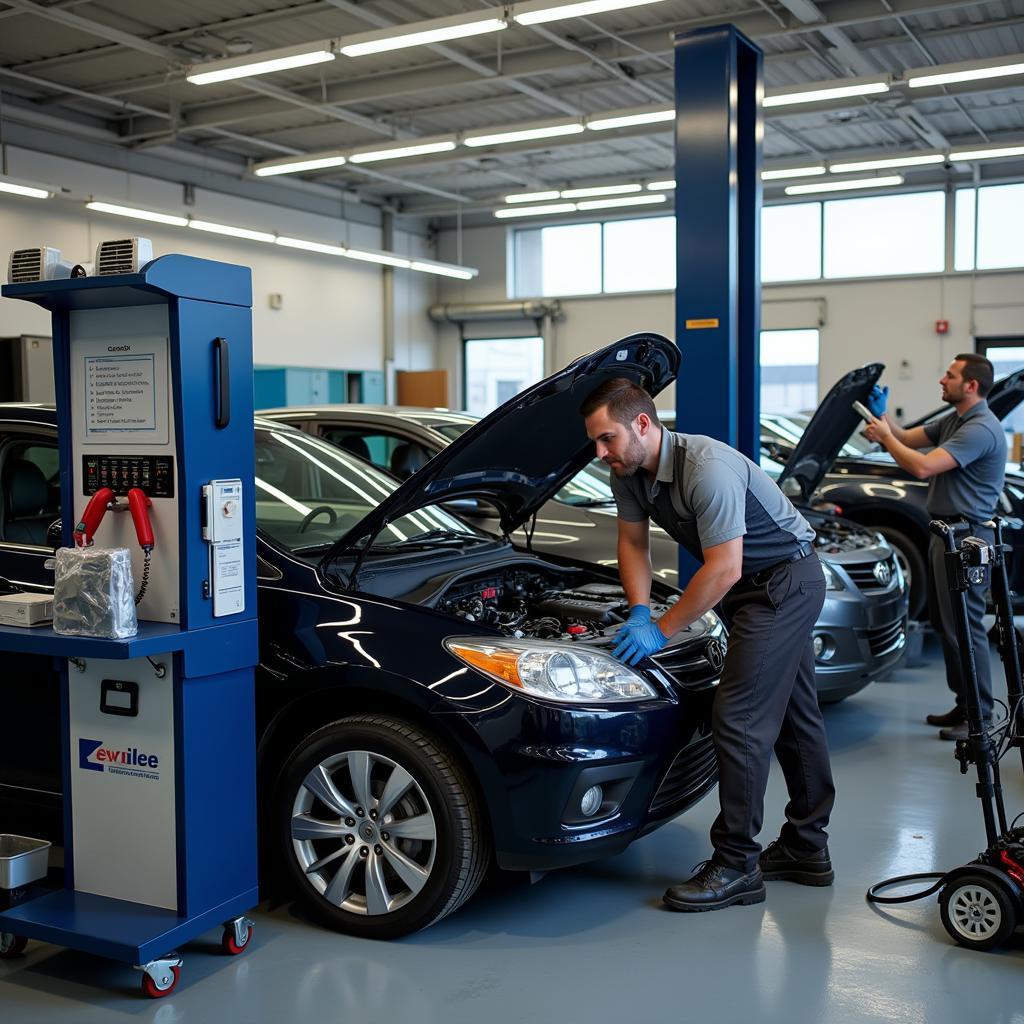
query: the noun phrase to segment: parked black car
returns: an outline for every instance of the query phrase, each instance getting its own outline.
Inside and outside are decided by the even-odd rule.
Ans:
[[[825,570],[827,585],[825,604],[815,628],[816,678],[821,703],[833,703],[853,694],[892,668],[901,658],[906,640],[906,592],[891,549],[877,534],[823,512],[801,508],[817,532],[816,545]],[[448,410],[349,404],[293,407],[261,411],[261,415],[285,422],[338,445],[403,479],[479,422],[477,416]],[[539,508],[531,533],[522,527],[512,534],[513,540],[547,554],[566,553],[575,558],[614,567],[616,543],[615,507],[608,480],[608,467],[596,461],[580,471]],[[659,578],[673,583],[678,577],[678,545],[659,528],[651,525],[652,566]],[[461,512],[490,529],[497,511],[481,503],[465,503]],[[827,407],[817,427],[808,435],[807,446],[831,444],[826,427],[833,413]],[[661,416],[670,427],[675,423],[672,413]],[[780,468],[769,462],[775,477]]]
[[[715,785],[717,774],[709,733],[710,708],[727,638],[719,619],[710,613],[678,636],[674,645],[631,670],[608,653],[628,608],[613,572],[565,558],[534,556],[450,514],[436,502],[485,496],[500,508],[502,527],[511,532],[589,459],[590,447],[575,409],[606,375],[628,373],[656,392],[673,379],[677,349],[658,336],[638,335],[576,363],[509,402],[401,486],[360,459],[280,423],[256,420],[260,659],[256,675],[261,832],[272,861],[307,908],[339,930],[370,937],[391,938],[426,926],[458,908],[473,892],[493,859],[503,868],[547,870],[614,854],[695,803]],[[0,574],[15,588],[42,591],[52,588],[49,539],[59,505],[55,414],[49,407],[0,405]],[[5,673],[29,682],[5,692],[4,741],[0,746],[0,822],[18,828],[26,812],[60,809],[59,702],[50,660],[8,655]],[[653,598],[664,610],[678,592],[656,583]]]
[[[925,508],[928,482],[916,480],[902,470],[888,453],[859,436],[857,419],[824,472],[810,500],[839,506],[843,516],[882,534],[896,551],[910,588],[910,617],[917,619],[926,617],[926,576],[929,516]],[[763,416],[762,421],[762,453],[781,467],[788,467],[795,443],[799,441],[808,421],[802,416]],[[989,406],[1001,421],[1010,415],[1024,398],[1024,369],[996,381],[988,397]],[[1012,523],[1024,519],[1024,476],[1017,464],[1009,464],[998,511]],[[1010,560],[1011,585],[1018,610],[1024,599],[1024,530],[1008,528],[1005,536],[1013,549]],[[907,427],[917,426],[949,413],[949,406],[944,406],[908,423]]]

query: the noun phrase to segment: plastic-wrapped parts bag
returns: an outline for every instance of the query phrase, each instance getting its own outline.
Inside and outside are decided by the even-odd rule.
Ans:
[[[130,554],[127,548],[109,549],[90,547],[59,548],[56,553],[53,626],[55,633],[119,639],[136,635],[138,630]]]

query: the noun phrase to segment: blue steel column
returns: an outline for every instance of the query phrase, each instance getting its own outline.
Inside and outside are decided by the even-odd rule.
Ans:
[[[682,367],[676,385],[677,430],[715,436],[756,460],[759,438],[760,233],[763,66],[762,51],[731,26],[719,26],[680,34],[675,41],[676,146],[676,338],[682,352]]]
[[[682,33],[675,38],[676,157],[676,338],[683,358],[676,384],[676,430],[709,435],[732,445],[757,462],[759,449],[760,334],[760,241],[763,68],[763,52],[730,24]],[[696,570],[696,562],[680,548],[679,581],[683,585]]]

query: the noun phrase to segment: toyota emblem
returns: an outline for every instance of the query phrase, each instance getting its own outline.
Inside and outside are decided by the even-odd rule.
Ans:
[[[873,574],[880,586],[885,587],[890,583],[891,577],[891,570],[887,562],[877,562],[873,569]]]
[[[722,646],[719,641],[715,639],[710,639],[705,648],[705,657],[714,671],[717,672],[721,670],[724,664],[724,652]]]

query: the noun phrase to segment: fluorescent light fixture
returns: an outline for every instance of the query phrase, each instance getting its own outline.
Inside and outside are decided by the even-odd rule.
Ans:
[[[410,270],[411,260],[382,252],[361,250],[350,248],[346,248],[343,255],[347,258]]]
[[[511,194],[504,197],[505,202],[511,204],[537,202],[541,202],[547,200],[554,200],[560,197],[559,191],[555,190],[541,191],[529,193]]]
[[[674,121],[676,114],[674,108],[660,108],[653,110],[646,110],[609,116],[588,120],[587,129],[598,131],[664,122]]]
[[[195,85],[205,85],[329,62],[335,60],[335,55],[331,50],[329,40],[269,51],[258,54],[190,66],[186,72],[186,80]]]
[[[646,188],[650,191],[655,191],[672,190],[676,189],[677,185],[675,179],[669,180],[655,181],[647,184]]]
[[[664,194],[646,194],[648,195],[633,196],[611,199],[589,200],[577,204],[577,209],[581,211],[606,209],[618,207],[646,205],[656,204],[665,202],[667,198]]]
[[[289,237],[279,236],[276,240],[276,244],[286,247],[296,249],[329,255],[345,256],[347,251],[344,247]]]
[[[470,280],[477,276],[478,271],[474,269],[432,261],[420,260],[412,260],[410,269],[463,280]]]
[[[940,71],[933,69],[919,69],[907,71],[904,76],[910,88],[919,88],[1011,76],[1024,74],[1024,55],[1020,54],[981,61],[964,62],[947,66],[948,70]]]
[[[825,174],[826,168],[821,165],[816,165],[812,166],[807,166],[787,168],[782,168],[763,170],[761,173],[762,180],[772,180],[813,176]]]
[[[612,185],[578,188],[565,190],[560,193],[560,199],[572,199],[597,196],[619,195],[640,192],[642,189],[640,184],[636,183]]]
[[[348,159],[353,163],[358,164],[436,153],[447,152],[456,149],[456,143],[453,138],[428,142],[400,144],[392,147],[385,147],[374,150],[352,153]]]
[[[496,145],[577,134],[584,132],[584,126],[578,121],[572,121],[527,128],[509,130],[465,137],[463,141],[466,146],[477,147]]]
[[[1024,145],[1005,147],[995,147],[987,149],[961,150],[950,151],[949,158],[950,162],[994,159],[1018,156],[1024,156]]]
[[[336,153],[330,155],[281,161],[267,162],[255,165],[253,172],[257,177],[269,176],[329,168],[344,165],[347,161],[346,156]]]
[[[828,85],[820,82],[810,87],[797,89],[766,95],[763,101],[764,108],[795,105],[889,92],[890,87],[888,79],[877,79],[846,84]]]
[[[240,238],[255,241],[273,243],[276,236],[271,233],[258,231],[190,218],[187,223],[190,228],[211,233]]]
[[[350,58],[380,53],[413,46],[430,44],[485,34],[506,29],[508,25],[505,19],[491,15],[483,16],[481,12],[437,18],[345,37],[340,42],[339,51]]]
[[[157,223],[182,227],[187,226],[188,218],[184,216],[167,214],[98,201],[91,201],[85,204],[87,209],[99,212]]]
[[[904,175],[894,175],[860,179],[853,179],[842,181],[819,182],[786,186],[785,191],[786,195],[796,195],[817,193],[866,189],[900,185],[904,183]]]
[[[568,0],[568,2],[554,3],[550,0],[536,0],[531,3],[515,4],[513,10],[513,20],[522,25],[535,25],[570,18],[591,16],[597,14],[649,5],[663,0]]]
[[[507,219],[549,215],[563,213],[575,212],[577,204],[570,202],[528,207],[511,207],[499,209],[493,212],[495,217],[501,219]]]
[[[942,153],[909,155],[901,157],[883,158],[830,164],[829,171],[833,173],[855,172],[880,169],[937,164],[945,163],[946,157]]]
[[[53,194],[51,190],[31,185],[24,184],[7,179],[0,179],[0,193],[5,193],[24,197],[42,199],[50,198]]]

